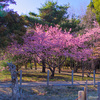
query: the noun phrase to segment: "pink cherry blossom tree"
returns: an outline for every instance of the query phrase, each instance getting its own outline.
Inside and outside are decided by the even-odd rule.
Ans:
[[[15,42],[11,45],[13,46],[8,47],[8,51],[11,55],[12,53],[12,57],[17,56],[20,58],[19,60],[17,59],[18,62],[22,62],[24,63],[31,59],[31,60],[36,57],[36,61],[38,58],[38,62],[44,60],[50,70],[52,74],[50,75],[53,77],[55,72],[55,68],[61,66],[64,62],[67,56],[68,57],[72,58],[77,61],[81,61],[82,58],[85,62],[87,59],[93,57],[91,56],[93,51],[91,47],[92,47],[91,42],[93,37],[91,36],[94,35],[94,31],[93,30],[89,30],[86,34],[80,35],[78,37],[74,37],[74,36],[69,33],[71,32],[62,31],[62,29],[57,26],[53,27],[44,26],[37,24],[36,26],[35,24],[35,29],[29,29],[23,38],[24,40],[24,44],[22,45],[20,45]]]
[[[90,47],[88,46],[89,45],[84,43],[88,41],[89,41],[90,38],[88,36],[84,35],[78,37],[74,37],[74,36],[70,34],[70,30],[69,32],[63,31],[57,26],[54,27],[50,26],[52,27],[45,26],[45,27],[41,25],[36,25],[36,26],[35,30],[31,30],[31,33],[30,36],[27,32],[25,39],[24,37],[25,42],[24,47],[23,46],[24,50],[24,51],[29,52],[33,53],[31,54],[36,54],[39,58],[40,60],[45,59],[46,61],[46,65],[47,63],[48,67],[52,73],[51,77],[52,76],[54,76],[55,68],[60,66],[61,65],[62,65],[66,58],[67,57],[71,57],[76,60],[79,60],[80,61],[82,57],[84,60],[88,60],[86,59],[91,56],[92,51]],[[61,57],[65,58],[61,61],[62,60],[58,58],[62,58]]]

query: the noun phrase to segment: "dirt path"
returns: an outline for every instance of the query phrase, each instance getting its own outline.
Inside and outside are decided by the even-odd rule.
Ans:
[[[49,84],[51,86],[72,86],[72,82],[61,81],[57,81],[53,82],[50,81]],[[22,87],[29,86],[46,86],[47,84],[47,82],[22,82]],[[10,87],[11,86],[11,82],[0,82],[0,87]],[[77,81],[73,82],[73,85],[85,85],[86,83],[86,81]],[[88,81],[87,83],[88,85],[92,85],[95,83],[93,81]],[[100,81],[95,81],[97,82],[95,82],[96,86],[98,82],[100,82]]]

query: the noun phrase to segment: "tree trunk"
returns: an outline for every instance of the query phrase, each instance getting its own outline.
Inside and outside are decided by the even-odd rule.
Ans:
[[[32,69],[32,63],[30,59],[30,69]]]
[[[35,70],[37,70],[37,64],[35,58],[34,61]]]
[[[84,62],[81,60],[82,72],[82,81],[84,77]]]
[[[92,62],[91,67],[94,71],[95,69],[94,60],[92,58],[91,64]]]
[[[57,67],[59,68],[59,73],[61,73],[61,66]]]
[[[74,72],[77,72],[78,70],[78,66],[75,65],[74,68]]]
[[[42,72],[45,73],[46,72],[45,69],[46,68],[45,59],[42,59]]]
[[[53,70],[51,72],[51,76],[53,79],[55,72],[55,67],[53,67]]]
[[[97,71],[96,68],[95,66],[95,68],[95,75]]]
[[[19,69],[19,66],[17,64],[16,67],[17,73]]]
[[[27,69],[27,64],[25,64],[25,69]]]
[[[72,71],[74,66],[74,61],[72,59],[70,62],[70,67]]]
[[[82,81],[84,77],[84,66],[82,66]]]

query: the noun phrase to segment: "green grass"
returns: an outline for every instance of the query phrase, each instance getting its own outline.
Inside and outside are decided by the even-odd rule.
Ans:
[[[35,70],[30,70],[32,69],[25,70],[23,67],[22,70],[22,80],[25,81],[32,81],[30,82],[35,81],[46,81],[47,79],[47,73],[43,73],[42,74],[41,69]],[[54,78],[51,78],[50,76],[50,81],[71,81],[72,79],[71,73],[63,72],[65,73],[60,73],[60,74],[56,71]],[[2,71],[1,73],[0,71],[0,81],[11,81],[11,76],[10,72],[6,71]],[[93,80],[93,78],[88,77],[84,77],[83,80],[82,79],[82,74],[80,73],[77,74],[76,72],[74,76],[74,81],[79,81]],[[18,73],[18,81],[20,79],[20,75]],[[100,79],[96,79],[96,80],[100,80]]]
[[[5,71],[0,72],[0,81],[4,82],[5,81],[11,81],[11,76],[10,72],[5,70]]]

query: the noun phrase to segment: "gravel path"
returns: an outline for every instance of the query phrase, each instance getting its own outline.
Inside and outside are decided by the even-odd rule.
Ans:
[[[49,85],[52,86],[72,86],[72,82],[58,81],[51,82],[50,80]],[[46,86],[47,84],[47,82],[22,82],[22,85],[23,87],[28,86]],[[11,82],[0,82],[0,87],[10,87],[11,86]],[[73,82],[73,85],[85,85],[86,83],[86,81],[77,81]],[[88,81],[87,83],[88,85],[92,85],[95,83],[93,81]],[[96,86],[98,82],[100,82],[100,81],[95,81],[97,82],[95,82]]]

